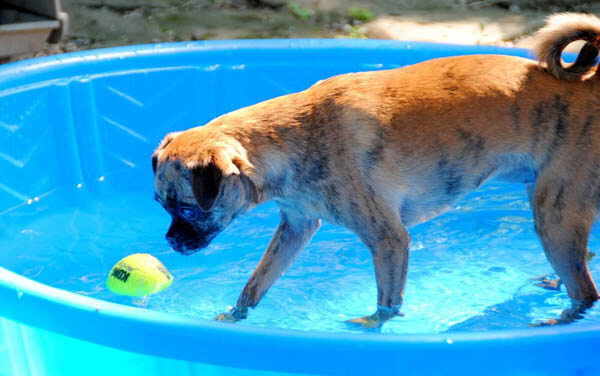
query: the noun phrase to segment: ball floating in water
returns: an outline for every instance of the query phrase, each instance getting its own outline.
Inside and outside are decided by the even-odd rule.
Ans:
[[[140,297],[160,292],[169,287],[173,281],[173,277],[159,260],[150,254],[143,254],[133,254],[122,259],[111,269],[107,282],[107,287],[114,292],[123,295]]]

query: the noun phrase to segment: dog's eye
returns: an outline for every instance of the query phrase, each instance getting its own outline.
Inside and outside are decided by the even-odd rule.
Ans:
[[[188,220],[193,221],[197,219],[198,219],[199,215],[198,209],[194,207],[190,206],[179,206],[177,212],[178,210],[178,215]]]

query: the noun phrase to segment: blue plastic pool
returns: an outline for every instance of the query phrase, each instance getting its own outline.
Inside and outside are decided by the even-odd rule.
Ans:
[[[467,197],[452,211],[431,222],[413,228],[410,270],[403,316],[385,325],[381,333],[366,332],[347,326],[343,321],[373,311],[376,294],[370,255],[354,235],[341,228],[325,224],[302,255],[244,322],[230,326],[210,320],[235,301],[279,221],[277,207],[268,203],[236,221],[206,249],[186,258],[170,250],[164,238],[170,218],[154,200],[150,155],[165,133],[200,125],[221,114],[272,97],[301,90],[326,77],[347,72],[393,68],[441,56],[480,53],[498,53],[529,56],[525,50],[374,41],[338,40],[296,40],[288,41],[236,41],[138,46],[55,56],[0,66],[0,335],[0,375],[169,375],[382,374],[426,375],[449,374],[600,375],[600,307],[594,307],[575,325],[530,329],[529,324],[556,316],[570,304],[565,291],[547,291],[536,286],[532,278],[552,271],[535,236],[525,193],[521,185],[492,183]],[[137,300],[114,295],[104,287],[108,271],[122,256],[143,251],[159,257],[176,278],[171,288],[148,299]],[[594,229],[589,248],[598,250],[600,230]],[[600,280],[599,256],[590,265],[596,280]]]

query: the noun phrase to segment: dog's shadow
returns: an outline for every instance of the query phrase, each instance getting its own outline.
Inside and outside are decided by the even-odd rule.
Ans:
[[[520,287],[515,293],[512,298],[503,302],[487,307],[482,313],[455,324],[448,328],[445,332],[472,332],[494,330],[519,329],[535,326],[549,319],[558,318],[563,309],[569,308],[570,304],[569,300],[564,289],[559,290],[555,289],[546,289],[539,286],[539,280],[532,279],[532,280]]]

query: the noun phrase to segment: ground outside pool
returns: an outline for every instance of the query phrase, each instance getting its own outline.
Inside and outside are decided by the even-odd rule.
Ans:
[[[402,316],[386,324],[380,333],[349,327],[345,320],[375,311],[376,289],[370,254],[353,233],[325,223],[301,256],[243,322],[233,325],[214,322],[213,318],[235,302],[280,220],[276,205],[267,203],[238,219],[207,248],[187,258],[171,250],[163,237],[171,219],[154,200],[150,155],[165,133],[201,125],[220,114],[276,96],[305,89],[320,79],[347,72],[395,68],[433,58],[460,54],[495,53],[530,56],[526,50],[358,40],[272,40],[205,42],[139,46],[60,55],[9,64],[0,69],[0,376],[111,375],[185,375],[380,374],[425,375],[461,374],[560,375],[600,375],[600,304],[589,310],[581,321],[561,327],[532,328],[530,324],[556,317],[570,304],[564,289],[552,291],[537,287],[535,277],[553,272],[534,233],[532,217],[523,185],[490,182],[461,201],[455,209],[428,223],[412,228],[411,260]],[[153,254],[163,262],[176,279],[169,289],[145,299],[122,297],[109,292],[104,282],[112,266],[124,256],[140,252]],[[591,259],[592,275],[600,281],[600,259]],[[593,229],[589,248],[599,249],[599,229]]]

